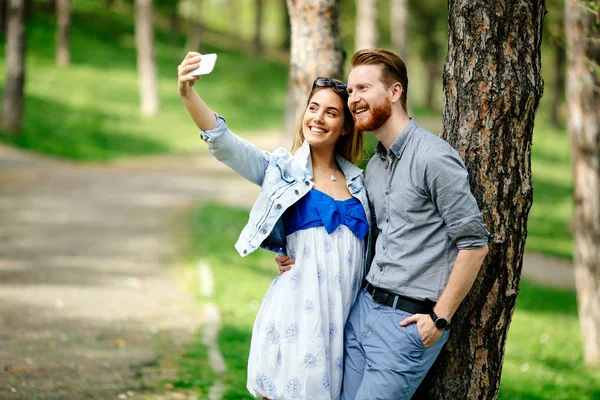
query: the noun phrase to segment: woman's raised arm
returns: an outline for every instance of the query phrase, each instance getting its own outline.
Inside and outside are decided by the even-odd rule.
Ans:
[[[213,112],[197,93],[193,88],[194,84],[201,76],[189,76],[188,73],[198,68],[201,62],[201,54],[196,52],[188,52],[182,63],[178,67],[178,93],[190,115],[200,130],[210,130],[215,126],[216,118]]]

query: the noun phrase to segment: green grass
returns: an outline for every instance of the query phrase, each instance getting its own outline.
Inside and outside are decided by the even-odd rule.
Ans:
[[[171,152],[193,152],[204,151],[206,146],[198,139],[197,130],[178,97],[176,89],[176,68],[185,54],[184,48],[168,42],[166,33],[157,28],[155,49],[158,69],[161,107],[159,114],[151,119],[140,116],[133,19],[130,9],[106,10],[102,2],[87,0],[71,1],[73,11],[71,37],[72,64],[67,68],[56,68],[54,42],[55,28],[54,17],[36,9],[27,21],[28,52],[26,60],[27,82],[22,135],[12,138],[0,134],[2,140],[23,148],[64,158],[93,161],[109,160],[122,157]],[[287,65],[258,58],[239,50],[208,46],[203,46],[203,52],[219,52],[219,60],[213,74],[196,83],[197,89],[213,109],[227,117],[232,129],[245,132],[276,128],[282,125],[286,101]],[[0,86],[4,85],[6,63],[0,62]],[[0,60],[4,58],[4,42],[0,46]]]
[[[532,151],[532,168],[534,188],[534,201],[528,218],[528,233],[526,247],[526,251],[533,251],[568,259],[572,258],[573,237],[572,230],[573,208],[572,169],[570,155],[570,142],[567,132],[563,129],[558,129],[551,126],[538,116],[534,132]]]
[[[273,255],[263,251],[258,251],[242,259],[232,246],[236,240],[247,219],[248,210],[231,208],[214,204],[210,204],[193,210],[187,219],[190,231],[189,261],[194,266],[200,255],[210,264],[214,276],[216,296],[213,300],[221,310],[222,324],[218,345],[226,360],[228,372],[218,378],[227,383],[228,388],[226,398],[231,399],[250,398],[245,389],[247,360],[253,321],[259,308],[262,296],[277,273]],[[207,378],[207,373],[196,368],[181,366],[188,379],[173,383],[181,387],[195,387],[197,378],[202,382]],[[205,360],[189,352],[185,359],[197,359],[201,364]],[[195,377],[194,370],[199,375]]]
[[[508,400],[563,399],[591,400],[600,398],[600,370],[586,370],[584,366],[580,328],[577,313],[576,293],[541,287],[526,281],[522,281],[514,315],[508,337],[499,398]]]
[[[551,289],[522,280],[514,315],[508,336],[499,399],[600,399],[600,371],[592,371],[584,369],[575,293]],[[188,250],[190,264],[195,265],[199,257],[210,263],[215,280],[216,296],[213,300],[222,310],[223,327],[219,339],[219,346],[225,357],[229,370],[221,379],[228,383],[227,399],[249,398],[245,391],[246,364],[253,321],[263,295],[277,272],[272,253],[260,250],[244,258],[239,257],[233,246],[248,217],[248,210],[213,204],[207,204],[194,209],[186,220],[190,230],[191,244]],[[187,357],[188,366],[182,366],[189,380],[177,383],[193,388],[195,379],[205,383],[206,373],[199,368],[190,368],[194,358],[202,366],[205,362],[204,358],[190,353]]]

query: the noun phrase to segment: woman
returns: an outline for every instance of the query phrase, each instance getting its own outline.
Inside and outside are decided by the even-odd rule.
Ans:
[[[178,68],[178,88],[179,94],[212,153],[220,160],[251,181],[261,186],[261,191],[250,213],[249,221],[236,244],[239,253],[244,257],[260,246],[281,254],[288,254],[297,261],[290,271],[275,278],[265,295],[254,325],[249,358],[247,387],[252,395],[269,399],[338,399],[340,394],[343,365],[343,333],[344,325],[360,287],[364,269],[364,240],[369,230],[369,213],[362,171],[352,164],[362,153],[362,134],[356,131],[347,102],[347,91],[344,83],[326,78],[317,78],[313,85],[301,123],[295,138],[292,153],[280,148],[271,153],[262,151],[230,132],[223,118],[213,113],[192,87],[198,77],[188,76],[189,72],[199,67],[202,55],[190,52]]]

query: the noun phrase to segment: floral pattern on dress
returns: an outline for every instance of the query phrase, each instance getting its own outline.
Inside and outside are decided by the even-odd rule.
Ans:
[[[290,271],[279,275],[265,295],[254,326],[248,362],[248,389],[253,396],[281,399],[339,400],[341,390],[343,363],[343,327],[360,287],[360,279],[363,275],[363,242],[354,235],[350,229],[341,226],[329,235],[323,226],[299,231],[288,237],[287,253],[296,258],[296,262]],[[327,252],[327,242],[332,248]]]
[[[307,368],[311,369],[315,367],[316,365],[316,358],[314,354],[308,353],[307,353],[304,358],[304,363],[306,364]]]
[[[291,380],[287,383],[287,391],[291,397],[293,399],[300,398],[301,396],[301,387],[300,380],[296,378]]]

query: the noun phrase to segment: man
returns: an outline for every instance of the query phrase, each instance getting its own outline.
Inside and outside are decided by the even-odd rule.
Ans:
[[[452,317],[474,282],[487,252],[488,235],[475,199],[470,191],[467,171],[458,153],[446,142],[422,128],[408,116],[406,108],[408,81],[406,67],[401,58],[389,51],[378,49],[366,49],[354,54],[348,81],[349,105],[359,130],[373,132],[379,142],[365,172],[365,186],[371,203],[374,251],[366,277],[365,286],[356,300],[345,329],[345,352],[342,400],[410,399],[434,362],[448,338]],[[280,267],[285,259],[278,259]]]

